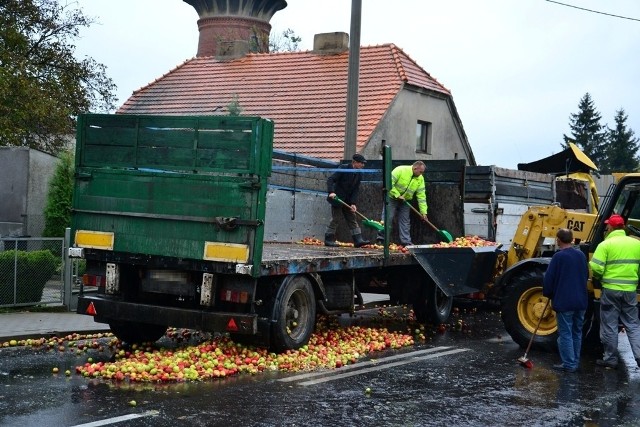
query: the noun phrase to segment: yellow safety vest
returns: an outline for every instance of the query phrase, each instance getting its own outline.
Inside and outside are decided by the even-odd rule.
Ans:
[[[427,213],[428,208],[426,199],[426,195],[424,179],[422,175],[415,177],[411,165],[405,165],[394,168],[391,174],[392,182],[392,188],[389,193],[391,197],[396,198],[401,196],[406,200],[410,201],[415,197],[418,203],[419,210],[423,215]]]
[[[640,240],[627,236],[624,230],[620,229],[615,229],[609,233],[605,240],[598,245],[589,263],[594,277],[600,279],[603,287],[611,290],[630,291],[635,291],[638,285],[638,273],[640,262]]]

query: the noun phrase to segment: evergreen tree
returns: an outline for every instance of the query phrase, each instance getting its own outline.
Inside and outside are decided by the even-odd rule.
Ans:
[[[606,168],[606,151],[607,135],[606,128],[600,124],[601,116],[599,112],[595,109],[594,103],[589,93],[586,93],[579,102],[579,113],[570,115],[570,120],[571,136],[564,135],[564,141],[563,148],[568,148],[568,142],[574,142],[596,165],[601,170]]]
[[[622,108],[616,112],[615,119],[615,128],[608,131],[608,137],[609,143],[607,147],[606,154],[607,159],[606,164],[607,168],[601,172],[607,173],[618,172],[633,172],[637,171],[639,164],[639,159],[637,154],[639,147],[639,142],[638,138],[634,136],[634,131],[627,128],[626,122],[628,117],[625,112]]]
[[[65,229],[70,226],[71,220],[71,215],[74,169],[74,156],[71,151],[66,151],[60,157],[60,161],[49,184],[49,188],[47,198],[47,204],[44,211],[45,221],[45,228],[43,232],[43,237],[64,237]]]

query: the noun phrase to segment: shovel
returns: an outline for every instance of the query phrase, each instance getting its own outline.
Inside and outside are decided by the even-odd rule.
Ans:
[[[533,368],[533,362],[527,358],[528,353],[532,345],[534,339],[540,326],[542,320],[544,316],[549,305],[550,299],[547,299],[546,303],[543,310],[536,327],[531,337],[527,347],[525,351],[524,355],[517,360],[522,366],[528,369]]]
[[[452,236],[448,231],[439,229],[427,219],[423,217],[421,213],[416,209],[407,201],[405,199],[405,204],[414,212],[421,217],[421,219],[427,223],[430,227],[434,229],[441,238],[448,243],[450,243],[454,240]]]
[[[362,217],[363,221],[362,222],[364,226],[374,229],[378,231],[383,231],[384,229],[384,225],[375,221],[369,219],[362,214],[356,210],[355,213],[361,217]],[[335,196],[333,200],[334,200],[340,203],[346,207],[351,208],[351,206],[346,203],[337,196]]]

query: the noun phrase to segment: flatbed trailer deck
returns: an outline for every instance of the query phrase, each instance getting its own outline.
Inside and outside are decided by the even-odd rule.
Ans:
[[[411,254],[398,251],[390,251],[388,259],[385,259],[383,250],[375,248],[331,247],[294,243],[264,242],[260,276],[269,276],[276,275],[334,271],[373,268],[389,266],[419,265]]]

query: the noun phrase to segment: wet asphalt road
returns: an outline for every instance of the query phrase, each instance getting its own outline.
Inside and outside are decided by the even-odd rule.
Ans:
[[[525,369],[515,361],[524,353],[505,333],[497,313],[483,310],[465,312],[459,316],[470,326],[469,332],[450,330],[442,334],[435,332],[426,341],[412,348],[376,354],[374,358],[338,369],[303,373],[265,372],[254,376],[243,375],[207,382],[172,384],[118,384],[100,380],[90,380],[74,374],[67,378],[62,372],[83,363],[91,355],[96,361],[108,359],[108,354],[89,351],[80,355],[27,348],[0,348],[0,426],[72,426],[76,425],[159,426],[303,426],[318,425],[349,426],[628,426],[640,424],[640,374],[634,371],[629,375],[623,370],[606,370],[595,366],[595,355],[584,354],[580,374],[557,373],[550,368],[558,360],[555,354],[531,352],[534,369]],[[369,322],[369,316],[343,317],[343,323]],[[52,374],[51,366],[59,366],[61,373]],[[132,399],[138,403],[135,407],[129,406]]]

